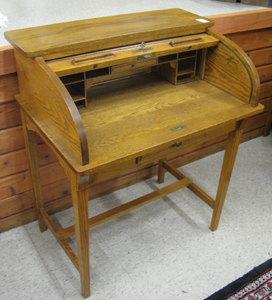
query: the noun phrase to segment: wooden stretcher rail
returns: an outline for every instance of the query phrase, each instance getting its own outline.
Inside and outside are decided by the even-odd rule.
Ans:
[[[191,190],[194,193],[207,204],[213,209],[215,204],[215,200],[213,199],[199,187],[195,184],[193,182],[186,187]],[[181,172],[166,161],[163,161],[163,168],[164,168],[179,180],[186,178],[187,177],[183,174]]]
[[[44,209],[45,208],[40,208],[39,211],[46,224],[53,234],[65,252],[76,268],[78,271],[79,269],[78,258],[73,251],[67,242],[67,241],[64,240],[59,238],[59,234],[58,236],[59,231],[49,216]]]
[[[183,178],[177,182],[146,195],[115,208],[108,211],[97,216],[90,218],[88,222],[89,229],[110,220],[120,216],[124,214],[161,198],[169,194],[174,192],[191,184],[192,180],[188,178]],[[67,239],[75,234],[75,226],[71,226],[58,232],[58,236],[60,240]]]

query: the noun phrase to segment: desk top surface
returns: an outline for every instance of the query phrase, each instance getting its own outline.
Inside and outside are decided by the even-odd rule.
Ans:
[[[23,29],[6,32],[5,36],[11,44],[18,47],[24,52],[27,57],[45,56],[54,58],[111,48],[137,43],[197,33],[205,32],[206,28],[214,25],[214,21],[208,20],[202,17],[180,9],[169,9],[163,10],[122,15],[69,22]]]

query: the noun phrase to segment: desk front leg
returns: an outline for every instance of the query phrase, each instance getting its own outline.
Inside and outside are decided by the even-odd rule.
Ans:
[[[238,123],[237,129],[233,131],[228,134],[227,142],[221,173],[217,191],[211,224],[210,228],[213,232],[217,229],[219,222],[224,203],[226,196],[230,180],[236,157],[241,139],[242,133],[247,119],[246,119]]]
[[[37,139],[36,132],[28,128],[31,128],[30,120],[26,118],[25,114],[21,109],[21,116],[22,120],[24,137],[25,141],[26,150],[29,161],[31,178],[32,178],[32,182],[35,199],[35,202],[38,219],[39,225],[41,232],[45,231],[47,229],[46,224],[43,218],[40,213],[40,208],[43,208],[43,201],[41,185],[40,177],[39,164],[38,152],[37,145]]]
[[[73,208],[75,228],[78,261],[81,284],[81,288],[83,297],[86,298],[90,296],[90,267],[89,238],[88,215],[88,188],[89,176],[79,177],[74,174],[69,177],[71,184],[71,190],[72,194]]]

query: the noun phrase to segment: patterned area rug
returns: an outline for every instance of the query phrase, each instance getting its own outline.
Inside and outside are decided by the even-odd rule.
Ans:
[[[251,271],[214,294],[204,300],[272,300],[272,258],[261,265],[255,268]]]

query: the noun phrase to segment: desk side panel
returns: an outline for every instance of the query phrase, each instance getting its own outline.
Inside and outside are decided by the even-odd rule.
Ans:
[[[255,108],[258,104],[260,89],[260,83],[258,74],[253,64],[244,51],[226,37],[216,33],[212,30],[208,28],[208,33],[217,37],[220,41],[219,46],[208,49],[207,56],[205,74],[205,81],[212,84],[248,104]]]
[[[15,50],[17,69],[20,89],[20,93],[31,108],[39,117],[55,136],[59,143],[62,144],[65,149],[65,153],[68,153],[82,165],[88,164],[89,160],[88,153],[88,149],[85,131],[79,114],[69,94],[55,73],[49,68],[41,57],[28,59],[19,51]]]

